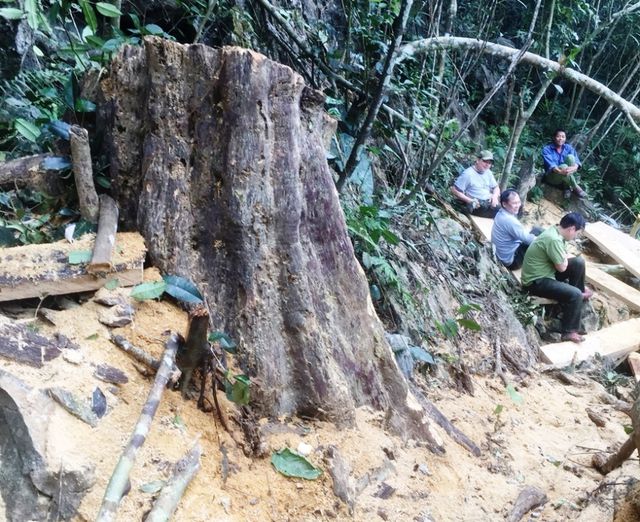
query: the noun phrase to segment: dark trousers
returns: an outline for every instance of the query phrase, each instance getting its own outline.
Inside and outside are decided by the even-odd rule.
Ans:
[[[525,243],[521,243],[518,247],[514,254],[513,260],[511,264],[506,267],[510,270],[516,270],[521,268],[524,258],[526,252],[529,246]],[[540,235],[543,230],[541,227],[536,226],[531,229],[530,233],[536,236]]]
[[[494,218],[498,211],[499,211],[500,207],[490,207],[490,201],[482,201],[480,207],[473,209],[470,203],[466,204],[461,201],[456,199],[455,202],[455,206],[462,212],[466,215],[472,215],[480,217]]]
[[[581,257],[574,257],[568,259],[568,268],[563,272],[556,272],[555,279],[547,278],[538,279],[523,288],[530,294],[556,300],[562,304],[562,333],[576,332],[579,328],[583,303],[583,296],[585,277],[585,260]]]
[[[526,252],[529,246],[525,243],[521,243],[518,247],[514,254],[514,257],[512,263],[506,267],[510,270],[516,270],[521,268],[524,258]]]

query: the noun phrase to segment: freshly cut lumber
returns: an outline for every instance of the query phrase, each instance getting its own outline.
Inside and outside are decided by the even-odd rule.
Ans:
[[[96,237],[91,261],[86,271],[91,274],[99,274],[111,272],[113,267],[112,262],[113,249],[115,245],[115,241],[119,211],[115,201],[109,196],[105,194],[99,196],[99,206],[100,212]]]
[[[617,362],[628,354],[640,348],[640,317],[626,321],[621,322],[587,335],[583,343],[564,342],[549,344],[540,347],[541,358],[546,362],[559,366],[569,365],[572,361],[579,362],[587,359],[597,353],[604,357]]]
[[[587,262],[585,275],[586,281],[600,290],[605,292],[617,298],[628,306],[633,310],[640,311],[640,291],[625,283],[613,276],[597,268],[593,263]]]
[[[621,264],[635,276],[640,278],[640,241],[635,239],[621,231],[614,228],[602,222],[597,222],[586,225],[584,235],[593,242],[604,252]]]
[[[142,236],[137,233],[119,233],[116,237],[116,246],[112,261],[113,273],[103,276],[97,276],[87,273],[87,264],[91,255],[95,239],[95,234],[88,234],[73,243],[62,241],[54,243],[0,249],[0,302],[50,295],[60,295],[95,290],[102,287],[107,281],[116,280],[119,286],[132,286],[143,281],[143,266],[146,250]],[[85,263],[72,264],[68,261],[70,255],[87,254]]]
[[[629,355],[627,360],[632,373],[636,381],[636,382],[640,382],[640,353],[636,352],[629,353]]]
[[[474,227],[480,234],[483,240],[487,242],[491,242],[491,233],[493,225],[493,219],[474,216],[469,216],[471,222]]]
[[[490,243],[491,241],[491,233],[493,225],[493,219],[474,216],[469,216],[474,227],[478,231],[485,242]],[[553,304],[557,303],[556,300],[535,296],[530,296],[532,302],[540,305]],[[511,272],[518,282],[521,283],[521,269],[511,271]]]

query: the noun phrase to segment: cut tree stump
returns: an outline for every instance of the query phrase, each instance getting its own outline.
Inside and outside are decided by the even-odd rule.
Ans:
[[[582,343],[574,343],[569,341],[544,345],[539,348],[543,361],[559,366],[566,366],[573,361],[577,363],[593,356],[597,353],[603,357],[618,362],[628,354],[640,348],[640,317],[626,321],[621,322],[587,335]]]
[[[323,93],[311,89],[295,71],[252,51],[235,47],[213,49],[203,45],[184,45],[154,37],[145,37],[142,46],[123,46],[111,63],[110,74],[100,83],[105,103],[99,112],[110,163],[112,185],[124,227],[138,229],[148,242],[150,261],[163,272],[188,278],[201,290],[210,313],[210,323],[239,341],[236,360],[251,380],[251,411],[262,416],[303,415],[329,420],[341,426],[353,426],[358,406],[367,405],[385,413],[386,427],[405,437],[436,440],[425,413],[410,392],[384,336],[384,329],[372,306],[367,280],[356,259],[326,156],[327,147],[336,125],[325,113]]]
[[[94,234],[88,234],[73,243],[62,241],[46,244],[22,246],[0,250],[0,302],[51,295],[60,295],[95,290],[102,287],[107,281],[116,280],[119,286],[132,286],[143,281],[143,266],[146,250],[142,236],[136,233],[121,233],[117,235],[115,252],[113,258],[113,273],[99,276],[92,275],[87,272],[87,266],[92,251],[95,238]],[[86,262],[78,264],[69,264],[69,254],[80,252],[87,254]]]

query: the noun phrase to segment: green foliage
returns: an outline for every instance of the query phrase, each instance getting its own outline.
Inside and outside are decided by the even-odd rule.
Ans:
[[[225,376],[225,390],[227,398],[236,404],[245,405],[249,404],[250,396],[250,391],[251,381],[246,375],[240,374],[232,376],[228,370]]]
[[[92,251],[88,250],[84,250],[80,251],[71,251],[68,256],[68,260],[69,264],[85,264],[90,262],[92,257]]]
[[[446,318],[443,322],[435,321],[436,328],[445,338],[452,339],[457,337],[461,326],[462,327],[472,331],[480,331],[481,327],[476,321],[469,317],[469,314],[474,311],[478,311],[482,309],[482,307],[474,303],[467,303],[469,304],[464,304],[457,309],[455,317],[451,318]]]
[[[4,247],[49,242],[61,238],[63,233],[62,229],[65,219],[52,212],[53,200],[40,192],[27,189],[0,192],[0,247]]]
[[[213,342],[218,342],[223,349],[229,353],[233,354],[237,354],[237,344],[230,336],[223,332],[215,331],[208,334],[208,341]]]
[[[166,275],[162,277],[166,285],[164,291],[168,294],[177,299],[187,303],[197,304],[204,302],[201,294],[197,288],[190,280],[174,275]]]
[[[284,476],[295,478],[301,478],[309,480],[314,480],[321,476],[322,470],[314,466],[304,457],[294,452],[287,448],[285,448],[277,452],[272,453],[271,462],[275,469]]]
[[[141,301],[160,298],[165,292],[175,298],[186,303],[197,304],[202,302],[202,296],[193,283],[187,279],[179,276],[171,275],[164,275],[162,281],[155,281],[143,283],[135,286],[132,290],[130,296]]]
[[[165,291],[167,287],[167,283],[164,281],[151,281],[153,282],[148,282],[137,285],[132,289],[130,296],[137,300],[142,301],[159,298]]]

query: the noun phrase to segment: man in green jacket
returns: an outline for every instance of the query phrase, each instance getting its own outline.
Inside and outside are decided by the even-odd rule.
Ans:
[[[585,226],[585,219],[581,214],[573,212],[565,215],[558,225],[550,227],[537,237],[526,251],[522,268],[522,285],[529,294],[556,300],[563,305],[562,318],[562,341],[582,342],[584,338],[578,333],[583,303],[593,295],[593,291],[585,287],[585,263],[582,257],[568,257],[566,250],[566,242],[574,240],[578,234]]]

